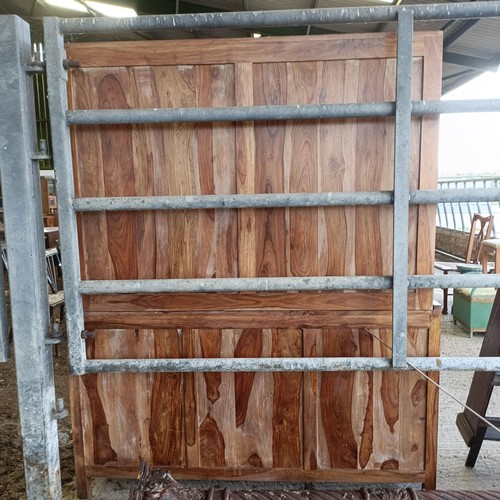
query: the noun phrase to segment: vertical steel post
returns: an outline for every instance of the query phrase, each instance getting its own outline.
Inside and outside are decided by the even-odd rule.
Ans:
[[[48,95],[50,114],[53,160],[57,193],[59,228],[60,232],[65,294],[66,320],[69,354],[69,366],[72,374],[82,374],[85,358],[85,341],[80,337],[83,330],[83,317],[82,300],[78,290],[78,286],[80,279],[80,269],[76,214],[72,205],[75,196],[74,189],[70,135],[69,128],[66,123],[66,112],[68,108],[67,95],[67,74],[63,66],[63,61],[65,57],[63,36],[60,34],[58,18],[44,18],[45,50]]]
[[[393,368],[402,368],[406,366],[407,350],[407,309],[408,287],[408,243],[409,221],[409,175],[410,159],[412,73],[413,63],[412,51],[413,35],[413,11],[402,9],[398,13],[397,50],[396,101],[395,132],[394,196],[393,230],[394,234],[393,248]]]
[[[0,362],[6,362],[9,358],[9,345],[8,326],[8,322],[6,308],[6,303],[4,283],[3,269],[3,265],[0,259],[0,328]]]
[[[32,158],[37,147],[35,127],[34,99],[32,78],[25,71],[31,60],[30,26],[16,16],[0,16],[0,101],[2,105],[0,116],[0,162],[9,267],[9,279],[19,404],[23,446],[27,499],[52,499],[61,498],[58,438],[56,421],[54,417],[55,397],[51,346],[45,343],[49,330],[49,313],[45,262],[39,174],[38,165]]]

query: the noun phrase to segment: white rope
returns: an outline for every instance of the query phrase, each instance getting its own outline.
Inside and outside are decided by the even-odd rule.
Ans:
[[[426,373],[417,368],[411,363],[407,359],[407,364],[416,371],[423,377],[430,382],[435,385],[438,389],[444,393],[460,405],[465,409],[469,411],[488,426],[490,427],[500,434],[500,429],[481,415],[460,400],[427,375]],[[392,351],[392,347],[385,342],[370,331],[366,329],[368,333],[382,344]]]

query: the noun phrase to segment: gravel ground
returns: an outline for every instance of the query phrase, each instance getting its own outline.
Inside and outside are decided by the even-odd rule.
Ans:
[[[474,468],[465,467],[465,461],[468,451],[455,423],[456,415],[462,411],[462,407],[441,391],[440,398],[438,452],[438,478],[437,485],[438,489],[473,490],[500,489],[500,442],[488,441],[484,442]],[[454,325],[451,315],[443,315],[441,344],[442,356],[478,356],[482,344],[483,334],[476,334],[473,338],[469,338],[468,332],[459,325]],[[462,402],[466,401],[473,375],[473,372],[442,372],[440,382],[443,388],[450,392]],[[495,388],[490,402],[488,416],[500,416],[500,397],[499,388]]]

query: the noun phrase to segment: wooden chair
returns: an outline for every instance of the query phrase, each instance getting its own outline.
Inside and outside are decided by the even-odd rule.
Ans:
[[[455,263],[451,262],[435,262],[434,267],[446,274],[459,271],[458,266],[465,264],[478,264],[480,251],[482,242],[490,238],[492,232],[494,219],[494,215],[485,216],[475,213],[472,218],[466,253],[464,262]],[[448,288],[443,288],[443,314],[448,314]]]
[[[500,239],[485,239],[482,243],[480,251],[480,256],[479,260],[481,261],[483,273],[488,273],[488,265],[489,257],[491,256],[494,263],[494,273],[500,273]]]

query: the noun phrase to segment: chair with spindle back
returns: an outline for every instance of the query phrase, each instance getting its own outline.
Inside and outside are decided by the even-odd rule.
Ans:
[[[464,262],[457,263],[449,262],[435,262],[434,267],[446,274],[450,272],[459,272],[458,265],[463,268],[464,264],[478,264],[481,246],[484,240],[488,240],[491,236],[494,220],[494,215],[483,215],[475,213],[472,218],[466,253]],[[443,288],[443,314],[448,314],[448,288]]]

